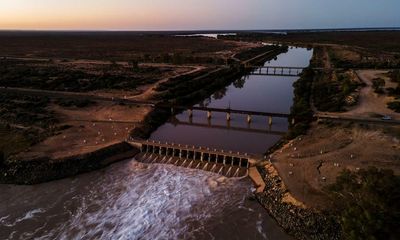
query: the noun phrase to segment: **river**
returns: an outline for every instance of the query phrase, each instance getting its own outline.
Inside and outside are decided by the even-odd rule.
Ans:
[[[250,124],[247,123],[247,116],[232,114],[230,122],[227,122],[225,113],[213,113],[211,121],[207,119],[206,112],[198,111],[193,111],[193,116],[191,126],[187,111],[175,116],[176,120],[172,120],[162,126],[152,134],[151,139],[154,140],[172,142],[180,144],[186,144],[251,153],[261,154],[276,143],[282,136],[278,134],[267,134],[268,131],[279,132],[286,132],[288,128],[288,120],[285,118],[273,118],[273,123],[270,128],[267,117],[253,116]],[[299,77],[265,76],[249,75],[237,80],[227,87],[222,89],[203,101],[198,105],[220,108],[227,108],[254,111],[282,113],[289,113],[293,102],[293,84]],[[308,50],[304,48],[292,48],[286,53],[281,54],[274,60],[265,63],[265,66],[280,66],[303,67],[307,67],[312,56],[312,50]],[[256,130],[262,130],[258,132],[245,131],[249,129]],[[230,128],[222,129],[220,127],[227,127],[229,123]],[[211,128],[206,125],[215,126]],[[241,129],[236,131],[235,127]],[[193,123],[197,125],[193,127]],[[205,125],[204,127],[198,125]]]
[[[2,239],[185,239],[290,239],[258,203],[249,199],[252,195],[252,185],[249,179],[225,178],[213,173],[165,165],[139,163],[134,158],[111,165],[104,169],[70,178],[32,186],[0,185],[0,235]],[[200,103],[209,106],[225,107],[230,104],[232,108],[267,111],[288,112],[292,103],[293,92],[292,85],[296,77],[249,76],[239,80]],[[280,136],[235,130],[166,123],[152,134],[152,139],[172,141],[249,152],[261,153],[278,140]],[[265,65],[307,66],[313,52],[299,48],[291,50]],[[233,116],[231,126],[268,130],[266,119],[255,117],[250,127],[241,116]],[[276,119],[272,126],[273,130],[287,131],[287,119]],[[226,125],[225,115],[212,117],[212,124]],[[208,123],[204,113],[195,113],[192,121]],[[188,122],[186,112],[175,117]]]

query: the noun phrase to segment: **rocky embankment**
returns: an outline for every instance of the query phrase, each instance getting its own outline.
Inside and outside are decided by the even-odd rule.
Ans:
[[[298,239],[329,240],[341,239],[341,229],[339,224],[327,213],[319,212],[313,209],[307,208],[287,199],[288,191],[276,171],[270,170],[275,168],[270,164],[268,164],[264,167],[257,167],[264,180],[265,184],[264,192],[256,193],[256,197],[259,202],[287,233]]]
[[[48,157],[42,157],[34,159],[25,159],[11,158],[0,163],[0,183],[11,184],[24,184],[28,185],[41,183],[73,176],[78,174],[87,172],[102,168],[109,165],[114,162],[126,159],[132,157],[138,153],[140,150],[125,142],[121,142],[98,150],[93,152],[68,157],[59,159],[52,159]]]

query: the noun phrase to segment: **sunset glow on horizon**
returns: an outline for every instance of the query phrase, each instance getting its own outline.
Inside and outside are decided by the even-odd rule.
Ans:
[[[168,1],[162,0],[145,1],[135,0],[117,0],[113,1],[103,0],[88,0],[84,1],[72,0],[39,0],[35,1],[27,0],[1,0],[0,5],[0,29],[45,30],[167,30],[258,29],[322,28],[369,27],[400,27],[399,2],[394,0],[389,0],[382,4],[373,0],[356,0],[349,3],[344,0],[335,1],[305,0],[301,1],[295,0],[280,1],[276,0],[252,0],[246,1],[236,0],[172,0]]]

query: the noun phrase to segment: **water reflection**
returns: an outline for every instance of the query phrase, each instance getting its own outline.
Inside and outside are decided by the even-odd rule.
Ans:
[[[182,123],[192,123],[190,124],[182,124],[170,122],[165,124],[152,134],[151,139],[178,143],[217,148],[228,150],[238,151],[261,154],[276,143],[282,136],[278,134],[265,134],[268,133],[285,132],[288,128],[288,120],[284,118],[274,118],[271,126],[269,125],[267,117],[257,116],[252,116],[252,120],[250,124],[246,121],[247,116],[232,114],[228,123],[226,113],[212,113],[211,119],[207,119],[207,113],[200,111],[193,111],[193,115],[192,119],[188,119],[188,114],[184,112],[174,117]],[[244,77],[237,79],[229,86],[218,91],[198,104],[203,107],[227,108],[254,111],[282,113],[289,113],[293,97],[293,84],[299,77],[267,76],[261,76],[249,75]],[[302,48],[295,48],[287,50],[288,52],[280,54],[277,58],[266,63],[265,66],[279,66],[302,67],[308,66],[312,55],[312,51]],[[246,128],[250,130],[248,132],[241,131]],[[263,132],[256,132],[251,130],[263,130]]]

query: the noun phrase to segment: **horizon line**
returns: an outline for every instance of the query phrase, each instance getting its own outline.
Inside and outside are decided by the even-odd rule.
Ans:
[[[214,33],[225,32],[249,32],[272,31],[280,32],[301,31],[330,31],[337,30],[335,31],[358,30],[400,30],[400,26],[398,27],[361,27],[327,28],[282,28],[260,29],[180,29],[146,30],[120,29],[0,29],[1,32],[11,31],[28,32],[207,32],[211,33],[216,32]]]

